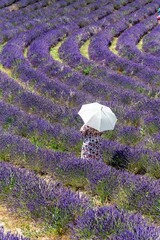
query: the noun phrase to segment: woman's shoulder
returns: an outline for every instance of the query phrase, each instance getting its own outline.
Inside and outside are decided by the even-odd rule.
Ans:
[[[99,131],[89,126],[84,124],[81,128],[80,131],[82,134],[83,135],[87,135],[100,136],[104,133],[103,132],[99,132]]]
[[[89,129],[89,126],[88,126],[84,124],[80,129],[80,131],[84,131]]]

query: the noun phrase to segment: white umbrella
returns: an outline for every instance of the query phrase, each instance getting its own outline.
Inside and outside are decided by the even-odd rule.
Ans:
[[[88,104],[86,104],[82,105],[82,106],[78,113],[81,117],[86,125],[87,125],[101,132],[108,130],[113,130],[115,126],[117,119],[115,115],[109,107],[103,105],[96,102]]]

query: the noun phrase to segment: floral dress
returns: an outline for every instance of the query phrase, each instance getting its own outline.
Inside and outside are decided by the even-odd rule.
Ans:
[[[80,130],[83,139],[83,143],[81,151],[81,158],[92,159],[101,160],[103,159],[102,154],[102,146],[101,142],[102,138],[101,139],[102,132],[97,131],[97,130],[86,125],[83,125]]]

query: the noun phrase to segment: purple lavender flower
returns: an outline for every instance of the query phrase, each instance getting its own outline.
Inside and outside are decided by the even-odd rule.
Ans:
[[[129,214],[125,211],[121,211],[114,206],[110,206],[98,207],[100,208],[86,210],[84,214],[76,220],[76,224],[72,225],[72,229],[73,233],[72,239],[111,239],[118,240],[127,239],[125,240],[134,239],[132,240],[141,239],[158,239],[160,232],[159,228],[151,224],[147,224],[147,219],[143,219],[141,215],[135,214]]]
[[[12,234],[11,231],[7,231],[7,232],[4,231],[4,227],[1,227],[0,225],[0,239],[3,240],[28,240],[30,239],[25,237],[18,235],[20,234]]]

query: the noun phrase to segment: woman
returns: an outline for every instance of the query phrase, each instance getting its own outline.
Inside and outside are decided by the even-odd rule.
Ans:
[[[157,11],[157,20],[160,25],[160,7]]]
[[[101,134],[102,136],[103,132],[100,132],[93,128],[89,126],[84,124],[81,128],[80,131],[82,135],[83,141],[83,143],[81,151],[81,158],[91,159],[95,159],[99,161],[102,161],[103,159],[102,145],[101,140],[102,142]]]

